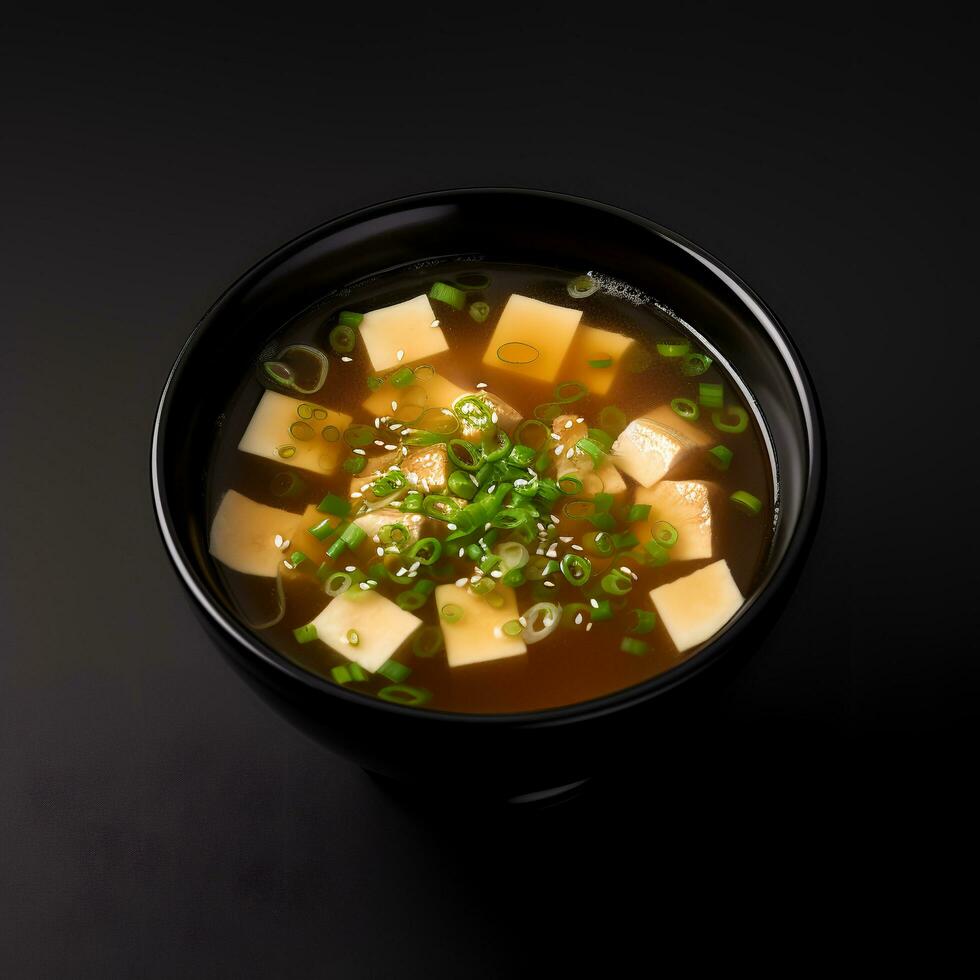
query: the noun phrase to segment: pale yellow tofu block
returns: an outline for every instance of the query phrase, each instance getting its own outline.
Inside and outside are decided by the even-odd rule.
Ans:
[[[630,476],[644,487],[650,487],[669,473],[670,469],[692,451],[709,443],[712,439],[706,432],[678,417],[667,404],[653,410],[632,421],[614,442],[612,449],[613,460],[618,469]]]
[[[425,408],[450,408],[454,401],[468,392],[437,373],[424,380],[417,380],[409,385],[398,387],[386,383],[376,390],[363,402],[363,408],[374,417],[393,417],[405,423],[414,422]]]
[[[321,474],[336,472],[348,450],[341,438],[331,442],[322,439],[322,430],[330,425],[342,432],[351,424],[351,417],[312,402],[299,400],[268,390],[262,396],[238,445],[238,450],[273,460],[282,465],[295,467]],[[304,418],[298,413],[302,405],[328,412],[325,419]]]
[[[330,539],[322,540],[310,533],[310,529],[319,526],[326,520],[332,528],[342,524],[342,519],[336,516],[320,512],[314,504],[309,504],[303,514],[295,522],[290,532],[288,546],[284,551],[284,556],[287,560],[292,554],[298,551],[304,553],[317,567],[323,560],[326,548]],[[304,563],[296,571],[303,572],[310,570],[303,567]]]
[[[274,578],[284,557],[283,550],[297,522],[297,514],[258,503],[232,489],[223,496],[211,525],[209,540],[209,550],[212,556],[229,568],[244,574]]]
[[[670,561],[710,558],[713,553],[711,492],[716,489],[714,484],[696,481],[676,481],[662,480],[651,488],[638,488],[635,497],[636,504],[650,504],[651,510],[647,520],[634,524],[632,529],[642,544],[651,539],[654,524],[658,521],[665,521],[674,526],[678,535],[677,541],[670,549]]]
[[[625,335],[581,324],[576,333],[561,372],[562,378],[583,382],[590,393],[603,395],[608,392],[617,376],[623,355],[634,341]],[[599,360],[610,357],[614,363],[606,368],[595,368],[588,363],[592,360]]]
[[[571,345],[582,315],[582,311],[546,303],[517,294],[512,294],[499,319],[483,359],[485,365],[543,382],[554,383],[558,378],[561,367]]]
[[[516,597],[513,590],[498,583],[493,592],[505,598],[504,604],[499,608],[492,607],[480,596],[474,595],[468,588],[450,584],[438,586],[435,590],[436,607],[440,610],[447,604],[457,605],[464,611],[461,620],[450,624],[440,615],[440,624],[444,639],[449,667],[455,667],[511,657],[526,653],[526,645],[520,637],[510,637],[502,632],[502,624],[518,618]]]
[[[359,664],[367,671],[374,672],[391,657],[421,624],[421,620],[373,590],[358,591],[351,596],[345,594],[334,598],[312,622],[317,632],[317,639],[346,658]],[[358,643],[353,645],[347,640],[350,629],[357,633]]]
[[[583,481],[583,494],[591,496],[597,493],[607,493],[619,498],[627,492],[627,486],[620,473],[611,462],[606,461],[594,470],[589,457],[578,455],[569,460],[562,458],[556,468],[556,480],[571,472]]]
[[[726,561],[722,559],[675,581],[651,590],[650,597],[659,616],[678,651],[683,652],[706,641],[726,624],[744,603],[744,599],[733,579]]]
[[[383,371],[429,358],[448,350],[449,346],[440,325],[433,326],[437,319],[427,296],[423,294],[410,300],[366,313],[359,327],[359,333],[363,340],[374,371]]]

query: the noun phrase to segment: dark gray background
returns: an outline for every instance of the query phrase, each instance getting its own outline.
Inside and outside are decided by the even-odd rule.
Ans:
[[[730,954],[759,957],[760,930],[806,928],[787,896],[821,882],[837,890],[831,918],[843,916],[865,887],[903,881],[918,844],[947,839],[977,692],[975,654],[960,643],[975,630],[961,603],[971,587],[974,436],[956,431],[974,412],[968,357],[975,351],[971,221],[976,214],[974,19],[861,21],[849,13],[770,19],[687,4],[683,15],[655,9],[636,19],[605,11],[505,16],[492,9],[363,10],[172,17],[122,6],[110,15],[13,14],[0,35],[3,370],[0,398],[4,451],[0,719],[0,974],[11,977],[513,976],[595,952],[682,945],[686,929],[743,908],[748,883],[768,894]],[[469,184],[542,187],[596,198],[652,217],[721,256],[769,301],[797,339],[821,394],[830,441],[830,481],[820,537],[779,627],[737,678],[699,746],[650,744],[648,769],[565,807],[528,815],[414,804],[394,796],[295,732],[259,702],[208,647],[157,538],[148,492],[148,439],[156,397],[183,338],[225,285],[277,245],[337,213],[407,193]],[[910,817],[924,803],[945,828],[936,838]],[[862,857],[834,877],[853,844]],[[886,853],[882,840],[898,832],[901,849]]]

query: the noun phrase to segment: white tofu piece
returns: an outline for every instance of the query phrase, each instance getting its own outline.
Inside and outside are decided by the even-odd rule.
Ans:
[[[513,590],[498,583],[493,592],[505,598],[504,604],[499,608],[492,607],[480,596],[474,595],[468,588],[449,584],[435,587],[435,598],[437,610],[448,604],[458,605],[463,611],[461,619],[453,624],[440,617],[440,624],[444,639],[449,667],[455,667],[512,657],[526,653],[526,645],[520,637],[509,637],[500,630],[504,623],[519,618],[516,597]]]
[[[649,504],[651,509],[648,519],[633,526],[633,530],[642,544],[650,539],[653,526],[657,521],[665,521],[674,526],[678,534],[677,540],[670,550],[671,561],[709,558],[713,555],[711,494],[717,489],[714,484],[696,481],[677,481],[661,480],[651,488],[638,487],[635,498],[636,504]]]
[[[298,519],[296,514],[258,503],[232,489],[223,496],[211,525],[209,540],[209,550],[212,556],[229,568],[244,574],[274,578],[284,557],[283,549]]]
[[[657,587],[650,592],[650,597],[659,616],[679,653],[701,644],[720,630],[742,606],[744,599],[732,577],[727,562],[722,559],[673,582]]]
[[[341,439],[328,443],[321,436],[322,430],[328,426],[335,426],[341,433],[351,424],[351,417],[313,402],[299,400],[268,390],[262,396],[238,445],[239,450],[273,460],[281,465],[295,467],[320,474],[328,474],[337,471],[348,449]],[[304,418],[298,413],[302,405],[328,412],[325,419]]]
[[[711,441],[711,436],[694,425],[678,417],[669,404],[653,410],[634,420],[625,428],[612,446],[612,455],[616,466],[643,486],[650,487],[669,473],[670,469],[688,454]]]
[[[604,395],[609,391],[618,374],[621,361],[628,348],[634,343],[633,339],[622,334],[581,324],[576,334],[562,369],[562,377],[582,382],[592,394]],[[595,368],[588,363],[592,360],[611,358],[614,363],[608,368]]]
[[[437,325],[437,317],[426,295],[422,294],[410,300],[366,313],[359,327],[359,333],[363,340],[374,370],[381,371],[413,363],[431,357],[448,350],[449,346],[441,327]]]
[[[537,381],[555,383],[581,319],[582,311],[546,303],[518,294],[512,294],[502,312],[483,358],[483,363],[490,367],[511,372]]]
[[[450,466],[446,446],[441,443],[430,447],[422,448],[410,453],[397,465],[406,475],[412,488],[418,489],[425,493],[443,493],[447,488]]]
[[[363,403],[363,408],[373,416],[378,417],[390,416],[407,424],[414,422],[425,408],[450,408],[455,400],[467,393],[466,389],[459,387],[440,374],[436,373],[424,380],[417,380],[409,385],[398,387],[386,383],[372,393]]]
[[[421,620],[373,590],[358,591],[351,595],[344,594],[333,599],[312,622],[317,631],[317,638],[336,652],[373,673],[390,658],[421,624]],[[358,635],[358,645],[353,645],[347,640],[349,630],[354,630]]]
[[[597,493],[608,493],[616,497],[622,496],[627,490],[627,485],[614,465],[608,460],[602,463],[598,469],[593,469],[589,457],[576,456],[571,460],[561,459],[556,467],[556,480],[571,472],[583,481],[583,494],[592,496]]]

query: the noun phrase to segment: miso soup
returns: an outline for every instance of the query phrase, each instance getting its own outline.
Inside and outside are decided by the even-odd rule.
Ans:
[[[755,586],[767,558],[777,508],[773,458],[763,422],[728,365],[676,314],[626,285],[582,271],[461,260],[427,263],[348,285],[285,324],[269,324],[270,341],[231,400],[209,471],[210,548],[243,620],[281,654],[329,682],[393,703],[457,712],[508,713],[574,704],[628,688],[675,666],[723,631]]]

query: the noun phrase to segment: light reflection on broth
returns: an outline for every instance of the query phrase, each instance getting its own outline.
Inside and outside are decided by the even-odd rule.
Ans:
[[[623,285],[579,272],[490,263],[449,262],[382,275],[330,297],[281,328],[233,399],[209,468],[211,550],[245,621],[284,656],[328,680],[395,703],[460,712],[499,713],[541,709],[589,700],[636,684],[675,666],[722,628],[756,584],[770,544],[774,501],[772,469],[763,434],[732,378],[672,319]],[[321,365],[312,349],[327,356],[326,381],[315,391]]]

